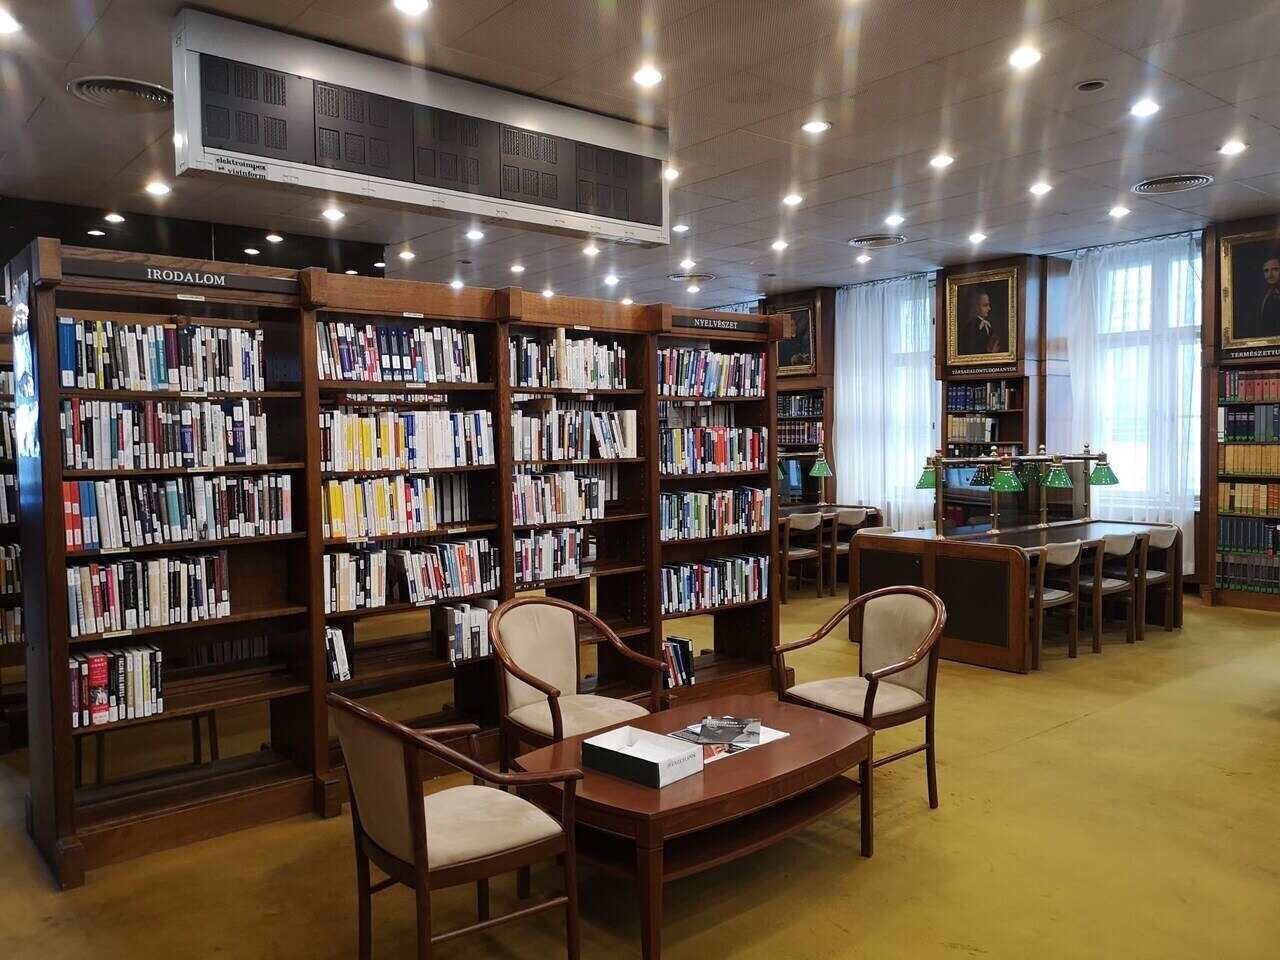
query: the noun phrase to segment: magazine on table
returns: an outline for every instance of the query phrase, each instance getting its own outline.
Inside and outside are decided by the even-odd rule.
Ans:
[[[787,737],[789,733],[762,726],[759,718],[707,717],[702,721],[674,732],[669,736],[703,745],[704,764],[771,742]]]

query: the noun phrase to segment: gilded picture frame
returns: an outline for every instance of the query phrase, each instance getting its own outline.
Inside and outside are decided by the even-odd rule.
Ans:
[[[956,367],[1010,363],[1017,362],[1020,324],[1018,297],[1018,267],[1009,267],[966,274],[955,274],[947,277],[946,321],[946,365]]]
[[[1220,289],[1221,345],[1225,350],[1271,347],[1280,346],[1280,228],[1227,236],[1220,238]]]
[[[817,371],[816,357],[818,337],[817,320],[812,301],[771,308],[771,313],[789,315],[794,321],[794,332],[791,338],[778,341],[775,345],[778,377],[813,376]]]

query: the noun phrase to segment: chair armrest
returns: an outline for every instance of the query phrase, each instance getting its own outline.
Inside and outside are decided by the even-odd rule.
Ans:
[[[780,656],[791,651],[803,648],[816,642],[823,638],[823,633],[819,632],[804,638],[774,647],[772,652],[774,656]]]
[[[504,773],[489,770],[485,767],[487,780],[501,786],[526,786],[555,783],[566,783],[583,779],[584,774],[580,768],[569,768],[538,773],[534,772]]]
[[[439,727],[425,728],[414,728],[416,733],[438,740],[477,735],[482,731],[478,725],[471,723]]]

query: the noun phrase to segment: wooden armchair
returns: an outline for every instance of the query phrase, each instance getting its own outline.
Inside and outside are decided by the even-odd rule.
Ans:
[[[853,536],[864,526],[867,520],[868,512],[867,508],[841,508],[836,512],[830,533],[828,565],[828,582],[829,594],[834,596],[839,575],[839,563],[842,558],[847,564]]]
[[[1164,631],[1172,631],[1174,627],[1176,597],[1181,594],[1182,584],[1179,537],[1181,532],[1176,524],[1151,530],[1147,535],[1146,558],[1141,567],[1141,582],[1138,589],[1137,622],[1138,639],[1144,639],[1145,629],[1146,609],[1151,591],[1163,594],[1164,607],[1163,616]]]
[[[1041,666],[1045,614],[1049,609],[1066,608],[1068,621],[1068,657],[1077,658],[1077,650],[1082,542],[1077,540],[1068,543],[1050,544],[1043,548],[1037,556],[1033,583],[1030,595],[1031,623],[1031,669],[1039,670]],[[1051,567],[1057,582],[1046,583]]]
[[[557,598],[537,596],[507,600],[490,617],[489,630],[498,670],[500,760],[505,771],[523,743],[538,747],[642,717],[659,708],[665,666],[659,661],[629,649],[603,621],[589,611]],[[630,701],[581,692],[580,647],[575,626],[579,617],[594,627],[615,653],[650,672],[649,708]]]
[[[415,890],[418,958],[431,958],[433,944],[562,906],[566,912],[568,958],[575,960],[579,955],[574,806],[579,769],[514,774],[494,773],[477,761],[479,728],[469,724],[417,732],[332,692],[327,697],[344,754],[350,789],[357,872],[360,960],[371,958],[371,895],[399,883]],[[562,856],[565,894],[497,917],[490,917],[488,877],[517,870],[522,896],[532,862]],[[430,894],[435,889],[476,882],[478,922],[433,936]],[[425,761],[430,756],[473,776],[473,784],[448,788],[424,797]],[[564,783],[560,822],[507,789],[556,782]],[[467,736],[470,758],[440,743],[439,738]],[[388,878],[370,885],[371,860]]]
[[[1126,605],[1126,641],[1131,643],[1135,642],[1138,599],[1139,570],[1145,565],[1146,537],[1139,534],[1111,534],[1105,536],[1102,543],[1096,550],[1091,570],[1081,573],[1080,584],[1081,599],[1087,602],[1091,612],[1092,646],[1093,653],[1102,653],[1102,622],[1104,601],[1108,596]]]
[[[924,718],[925,742],[869,764],[862,789],[871,794],[870,769],[925,751],[930,808],[938,807],[934,712],[939,641],[947,616],[941,600],[927,589],[911,586],[892,586],[864,594],[846,604],[812,636],[773,648],[775,677],[779,700],[819,709],[859,722],[876,731]],[[786,654],[810,645],[825,637],[845,618],[856,613],[861,619],[861,639],[859,651],[859,676],[838,677],[787,686]],[[868,825],[864,824],[864,850],[870,850]]]

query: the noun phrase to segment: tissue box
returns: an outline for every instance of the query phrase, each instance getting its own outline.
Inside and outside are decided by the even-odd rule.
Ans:
[[[583,740],[581,754],[582,766],[651,787],[662,787],[699,772],[703,769],[703,751],[700,745],[686,743],[672,737],[627,726],[623,726]]]

